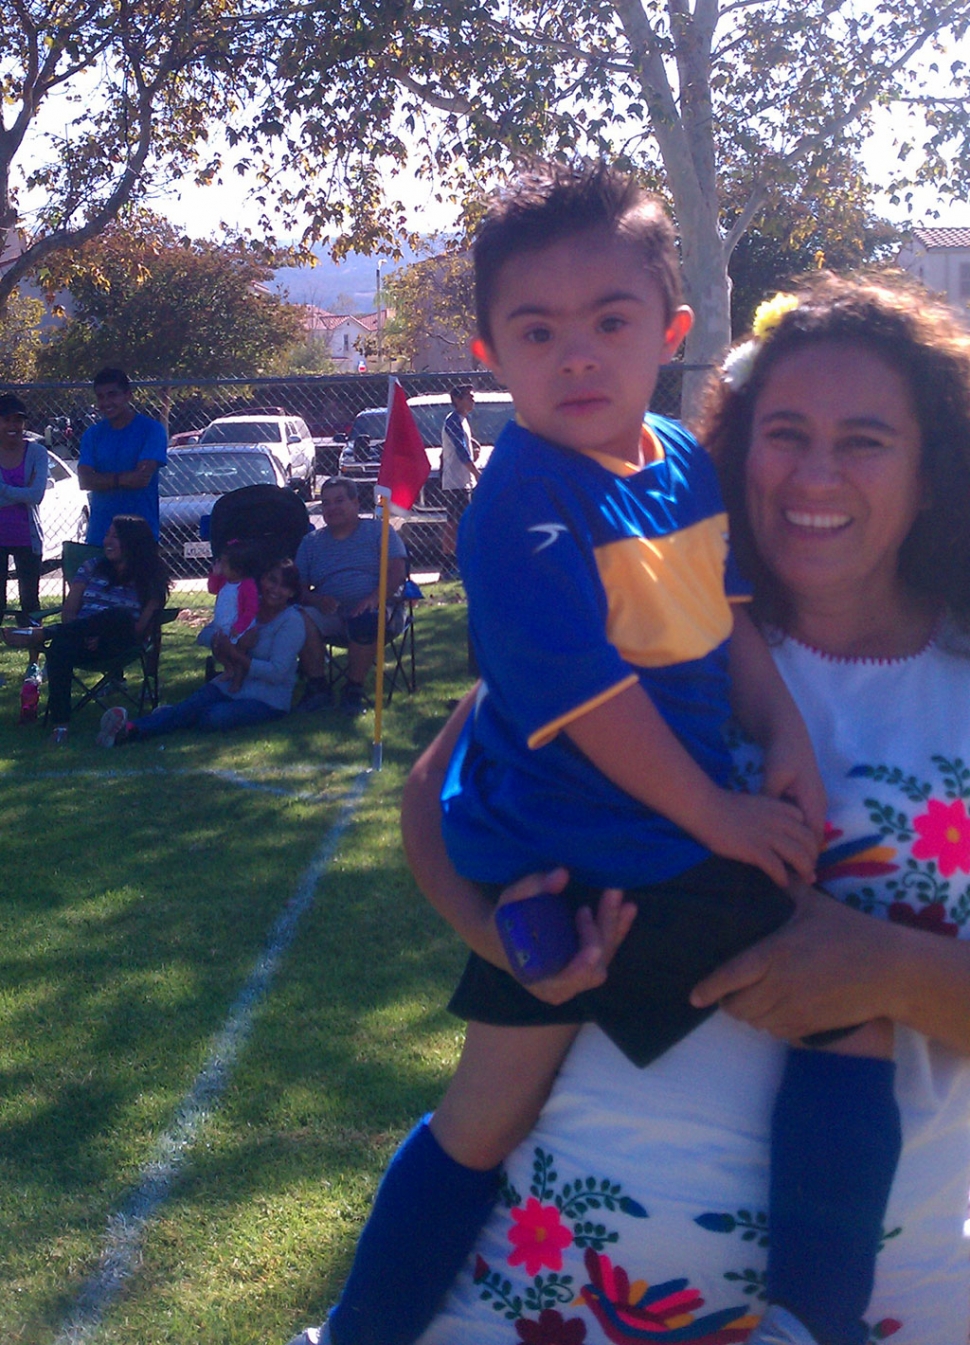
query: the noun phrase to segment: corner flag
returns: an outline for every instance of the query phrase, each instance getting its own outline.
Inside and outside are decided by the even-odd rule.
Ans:
[[[396,378],[390,378],[387,430],[377,480],[378,485],[389,489],[392,506],[403,511],[410,510],[418,496],[430,472],[430,465],[421,434],[402,388]]]

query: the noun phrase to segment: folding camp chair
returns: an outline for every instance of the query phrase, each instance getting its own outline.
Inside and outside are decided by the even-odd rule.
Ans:
[[[71,706],[72,714],[93,701],[105,708],[118,702],[119,698],[128,702],[138,714],[144,713],[146,704],[152,709],[157,707],[159,699],[159,662],[163,627],[176,619],[179,608],[165,608],[156,614],[143,638],[119,653],[106,657],[95,654],[77,661],[71,681],[76,694]],[[84,561],[103,556],[102,547],[74,542],[64,542],[62,549],[62,589],[64,598]],[[128,681],[127,671],[136,667],[141,676]],[[46,609],[40,615],[47,617],[61,611]],[[49,706],[45,709],[44,722],[48,720]]]
[[[412,695],[417,686],[415,633],[414,624],[415,606],[424,596],[419,586],[409,577],[389,602],[385,636],[385,675],[384,684],[385,704],[390,706],[395,689],[402,685]],[[332,693],[347,677],[346,643],[339,640],[325,641],[328,684]]]

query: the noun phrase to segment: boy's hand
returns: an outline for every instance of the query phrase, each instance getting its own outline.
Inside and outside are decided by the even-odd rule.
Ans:
[[[629,930],[637,913],[635,904],[624,901],[622,892],[618,889],[607,889],[600,898],[595,916],[589,907],[583,907],[577,912],[576,923],[580,947],[570,963],[554,976],[532,983],[526,988],[541,1001],[554,1005],[565,1003],[579,993],[599,986],[606,980],[609,964]],[[521,880],[505,891],[499,901],[500,906],[544,892],[560,893],[568,883],[568,872],[561,867],[550,873],[531,875]],[[511,967],[505,967],[514,976]]]
[[[753,865],[761,869],[781,887],[787,887],[791,869],[808,884],[814,881],[818,844],[814,831],[807,823],[800,807],[792,803],[762,795],[749,795],[718,790],[716,806],[694,834],[716,854]]]
[[[815,755],[806,732],[796,735],[777,735],[765,750],[762,792],[770,798],[790,800],[799,807],[806,823],[814,834],[818,849],[823,845],[827,805],[825,791]]]

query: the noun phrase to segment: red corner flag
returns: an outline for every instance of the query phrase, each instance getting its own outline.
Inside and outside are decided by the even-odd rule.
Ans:
[[[391,490],[391,505],[406,511],[412,507],[430,473],[430,463],[426,453],[422,437],[401,385],[393,377],[390,381],[387,431],[379,469],[377,484]]]

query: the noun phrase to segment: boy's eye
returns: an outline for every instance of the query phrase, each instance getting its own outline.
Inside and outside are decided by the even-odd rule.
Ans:
[[[621,316],[616,314],[612,314],[603,317],[600,322],[600,327],[603,332],[608,333],[619,331],[627,325],[627,320]]]
[[[551,339],[551,332],[549,328],[544,326],[534,326],[526,329],[523,333],[523,339],[528,342],[539,344],[547,342]]]

